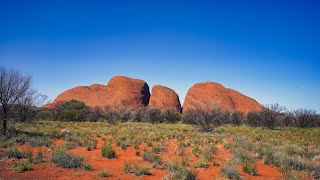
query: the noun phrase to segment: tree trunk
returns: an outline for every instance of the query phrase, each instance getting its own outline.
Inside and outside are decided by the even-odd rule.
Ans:
[[[3,131],[4,129],[3,134],[5,137],[7,130],[7,110],[5,106],[2,106],[3,110],[4,119],[3,120]]]

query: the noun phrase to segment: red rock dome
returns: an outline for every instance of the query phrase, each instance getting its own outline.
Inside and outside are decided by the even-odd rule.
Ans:
[[[167,87],[159,85],[155,85],[152,89],[151,97],[150,100],[149,107],[153,108],[157,108],[161,110],[167,110],[165,109],[174,110],[178,112],[181,112],[181,106],[178,94],[173,90]]]
[[[212,82],[206,82],[204,83],[198,83],[191,87],[188,92],[185,99],[183,107],[183,112],[187,112],[189,110],[194,109],[197,107],[204,109],[210,109],[218,107],[224,109],[231,111],[236,110],[246,113],[250,111],[256,111],[262,109],[262,106],[258,102],[253,99],[246,96],[234,90],[226,88],[220,84]]]

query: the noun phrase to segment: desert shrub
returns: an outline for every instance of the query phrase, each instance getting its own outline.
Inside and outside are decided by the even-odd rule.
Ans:
[[[55,115],[52,109],[39,109],[37,113],[37,119],[40,120],[55,120]]]
[[[242,112],[238,111],[235,111],[231,113],[230,116],[230,123],[238,126],[243,122],[244,118],[244,114]]]
[[[206,168],[208,163],[208,160],[207,159],[202,157],[203,158],[200,158],[195,162],[194,167],[199,168]]]
[[[59,103],[57,107],[56,107],[52,110],[54,115],[54,119],[56,120],[75,121],[84,121],[85,119],[85,115],[89,113],[89,107],[87,107],[83,102],[75,100],[69,100],[71,101]]]
[[[169,172],[170,172],[170,179],[177,180],[195,180],[196,178],[196,173],[192,171],[186,167],[181,164],[182,163],[174,162],[170,162],[165,165],[165,170]]]
[[[185,113],[184,112],[183,122],[185,123],[198,125],[203,131],[212,131],[213,127],[218,126],[222,124],[227,123],[229,118],[229,113],[226,111],[219,108],[209,109],[211,110],[206,110],[199,108],[195,108],[197,109],[190,110]]]
[[[206,152],[205,152],[203,156],[203,160],[204,158],[206,161],[210,161],[214,158],[213,157],[210,153]]]
[[[282,126],[287,127],[293,126],[294,122],[294,118],[291,113],[283,113],[281,120],[281,122]]]
[[[224,165],[221,167],[221,171],[222,175],[229,179],[241,179],[241,176],[239,174],[236,166],[231,164],[226,164],[228,165]]]
[[[151,175],[151,171],[150,167],[143,165],[145,166],[140,166],[136,164],[133,166],[133,172],[136,176],[147,175]]]
[[[43,154],[41,150],[42,149],[38,149],[38,152],[37,150],[36,156],[37,162],[42,162]]]
[[[97,140],[96,139],[93,139],[89,140],[85,140],[84,144],[87,151],[92,151],[90,150],[96,149],[97,145]]]
[[[82,157],[76,156],[70,153],[65,152],[63,149],[59,148],[53,152],[51,159],[52,162],[57,165],[66,168],[74,168],[81,167],[83,164],[84,158]]]
[[[76,147],[78,145],[74,142],[66,142],[61,145],[62,147],[63,148],[68,149],[72,149]]]
[[[48,147],[53,144],[52,143],[52,142],[50,138],[49,137],[33,136],[31,137],[29,137],[26,139],[25,140],[24,144],[25,143],[29,142],[31,145],[35,147],[35,146],[39,147],[37,146],[43,146]]]
[[[24,158],[25,154],[26,156],[26,152],[27,151],[18,149],[15,147],[10,147],[6,149],[8,150],[7,151],[6,153],[8,158],[14,158],[19,159]]]
[[[108,144],[104,143],[102,147],[102,155],[103,157],[107,157],[109,159],[115,158],[116,157],[116,153],[112,146],[110,145],[112,144]]]
[[[28,161],[18,161],[20,162],[15,162],[13,166],[14,170],[17,172],[21,172],[28,171],[32,169],[32,163]]]
[[[92,166],[89,164],[85,163],[84,165],[83,163],[83,169],[86,171],[92,171]]]
[[[119,112],[110,108],[105,108],[102,112],[101,114],[104,119],[109,123],[111,124],[115,124],[119,121],[120,117],[119,113],[117,113]]]
[[[301,128],[312,127],[316,125],[317,115],[315,111],[314,110],[304,109],[298,109],[291,112],[291,113],[293,117],[294,125]]]
[[[198,145],[197,145],[193,147],[191,151],[192,151],[192,155],[193,154],[197,157],[198,157],[202,154],[202,150],[200,149]]]
[[[98,175],[101,177],[109,177],[110,175],[109,171],[105,170],[101,170]]]
[[[84,120],[84,112],[83,110],[71,109],[66,109],[68,110],[64,110],[62,117],[64,120],[73,121],[79,121]]]
[[[205,151],[208,153],[216,154],[218,149],[217,147],[212,144],[208,144],[210,145],[206,146]]]
[[[131,119],[132,115],[132,114],[129,110],[123,109],[122,108],[119,112],[119,120],[121,120],[121,122],[127,122]]]
[[[148,161],[149,162],[155,166],[162,164],[162,161],[160,156],[155,153],[151,151],[149,151],[145,149],[143,154],[142,157],[144,161]]]
[[[130,173],[132,168],[132,162],[130,161],[126,161],[125,160],[123,169],[125,173]]]
[[[181,116],[180,113],[173,110],[169,110],[171,109],[167,110],[166,110],[161,113],[162,118],[164,122],[171,123],[175,123],[181,120]]]
[[[132,120],[136,122],[141,122],[146,121],[144,120],[148,117],[146,117],[147,112],[146,114],[146,109],[139,109],[141,110],[136,110],[132,112]]]
[[[166,152],[168,150],[163,146],[155,145],[152,149],[151,151],[154,153],[158,154],[158,153],[162,152]]]
[[[272,104],[270,105],[266,105],[266,108],[262,109],[259,113],[260,117],[260,123],[264,126],[270,129],[274,129],[274,127],[278,124],[280,124],[281,113],[286,109],[278,104]]]
[[[154,123],[157,122],[161,122],[159,123],[163,122],[162,116],[161,115],[161,111],[159,109],[153,108],[147,111],[147,118],[148,122]]]
[[[244,163],[243,166],[243,170],[244,172],[249,174],[253,176],[257,175],[257,168],[254,164],[250,163]]]
[[[102,118],[103,118],[102,114],[102,110],[98,108],[93,109],[95,110],[90,111],[86,114],[85,115],[85,120],[91,122],[96,122],[100,120]]]
[[[248,125],[255,127],[259,126],[261,121],[260,113],[255,111],[251,111],[250,113],[249,111],[246,118]]]
[[[140,156],[140,151],[136,151],[135,155],[136,153],[136,156]]]
[[[220,166],[221,165],[217,162],[213,162],[212,165],[218,167],[216,166]]]
[[[26,152],[26,156],[27,160],[31,163],[32,163],[36,162],[34,160],[33,153],[32,149],[27,149]]]

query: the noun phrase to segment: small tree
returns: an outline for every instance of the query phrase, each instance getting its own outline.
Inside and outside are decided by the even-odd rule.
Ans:
[[[317,115],[315,111],[314,110],[304,109],[300,108],[302,109],[298,109],[291,112],[294,118],[294,122],[297,127],[304,128],[313,126],[316,121]]]
[[[34,108],[42,106],[46,101],[48,98],[48,97],[37,92],[36,90],[31,89],[26,92],[25,96],[24,96],[19,99],[18,100],[18,104],[17,108],[18,114],[20,121],[26,121],[27,119],[31,120],[30,119],[36,118],[36,109]]]
[[[161,112],[159,109],[153,108],[147,111],[148,121],[153,123],[158,122],[162,123],[162,119]]]
[[[272,129],[276,126],[277,122],[279,125],[281,112],[282,113],[285,109],[284,107],[279,105],[280,104],[272,104],[270,105],[266,105],[266,109],[265,107],[262,111],[261,109],[260,116],[261,122],[263,125],[264,126],[270,129]]]
[[[115,124],[119,122],[117,121],[121,118],[120,117],[119,113],[115,110],[112,109],[108,107],[106,107],[102,112],[102,117],[107,120],[107,122],[111,124]]]
[[[185,123],[198,125],[203,131],[210,131],[214,128],[212,127],[218,126],[225,122],[227,122],[227,119],[229,119],[229,113],[219,108],[214,108],[210,110],[206,109],[196,108],[195,109],[189,110],[188,111],[184,113],[183,122]]]
[[[179,113],[174,110],[168,109],[163,111],[162,112],[162,117],[165,122],[172,123],[176,123],[174,122],[180,121],[180,113]]]
[[[252,111],[248,112],[246,119],[248,124],[251,126],[255,127],[259,126],[261,121],[260,112],[255,111]]]
[[[0,103],[2,111],[3,116],[2,120],[3,122],[2,126],[3,128],[3,134],[5,135],[7,131],[7,123],[9,116],[10,111],[13,106],[18,103],[18,100],[24,97],[30,88],[31,76],[24,76],[17,71],[13,69],[8,70],[4,67],[0,67]]]
[[[241,125],[242,121],[243,123],[244,118],[244,114],[242,112],[238,111],[235,111],[231,113],[230,116],[230,123],[233,124],[237,125],[237,126]]]

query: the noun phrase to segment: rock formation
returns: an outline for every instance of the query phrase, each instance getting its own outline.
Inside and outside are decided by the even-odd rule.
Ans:
[[[92,108],[98,107],[102,108],[107,107],[118,109],[137,109],[148,106],[152,108],[157,108],[163,110],[168,109],[172,109],[178,112],[181,112],[181,105],[177,93],[168,87],[157,85],[152,88],[152,94],[150,99],[149,85],[145,81],[122,76],[114,76],[108,83],[107,85],[95,84],[88,86],[79,86],[68,90],[62,93],[50,104],[43,106],[47,108],[53,108],[63,102],[69,101],[73,99],[84,102],[88,106]],[[209,109],[217,107],[232,111],[237,110],[246,113],[250,111],[257,111],[263,108],[262,106],[254,100],[234,90],[226,88],[220,84],[212,82],[207,82],[203,83],[198,83],[189,89],[184,102],[183,111],[184,112],[198,107],[204,109]]]
[[[90,86],[79,86],[68,90],[64,92],[57,96],[53,103],[44,106],[48,108],[54,108],[58,103],[69,101],[73,99],[84,102],[88,106],[93,108],[96,107],[108,107],[120,109],[122,108],[133,109],[140,108],[148,105],[150,96],[149,87],[145,81],[137,79],[130,78],[123,76],[114,76],[109,82],[107,86],[98,84],[94,84]]]
[[[159,85],[155,85],[152,89],[152,91],[149,106],[151,108],[157,108],[163,110],[169,109],[172,110],[179,112],[181,112],[181,106],[180,102],[179,97],[175,91],[167,87]]]
[[[250,111],[257,111],[263,108],[258,102],[253,99],[246,96],[234,90],[226,88],[220,84],[212,82],[206,82],[204,83],[198,83],[191,87],[188,92],[185,99],[183,107],[183,112],[187,112],[189,110],[194,109],[198,107],[204,109],[209,109],[217,107],[231,111],[237,110],[246,113]]]
[[[107,106],[117,108],[125,108],[130,109],[141,108],[148,105],[150,97],[149,87],[147,83],[145,81],[137,79],[130,78],[123,76],[114,76],[109,82],[107,86],[108,87],[108,91],[106,91],[107,97]]]

